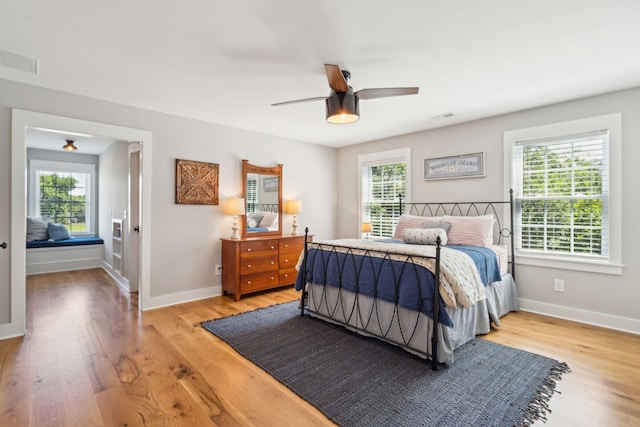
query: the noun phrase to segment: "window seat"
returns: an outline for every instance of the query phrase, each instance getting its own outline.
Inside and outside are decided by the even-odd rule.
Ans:
[[[66,247],[69,246],[97,245],[102,245],[104,242],[102,238],[98,237],[75,237],[75,238],[53,241],[54,240],[31,241],[26,242],[27,249],[36,248]]]
[[[27,275],[101,267],[103,263],[104,243],[103,239],[99,237],[76,237],[76,238],[54,241],[47,240],[26,242],[26,271]]]

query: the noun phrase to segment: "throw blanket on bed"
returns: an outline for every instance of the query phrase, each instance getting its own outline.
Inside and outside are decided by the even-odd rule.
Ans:
[[[493,249],[487,247],[450,245],[447,249],[454,249],[466,253],[474,262],[480,275],[482,281],[485,286],[498,281],[502,280],[500,269],[496,253]]]
[[[403,286],[400,295],[395,295],[395,287],[389,290],[393,295],[388,300],[398,302],[395,297],[402,298],[399,304],[411,309],[419,309],[416,302],[426,299],[431,300],[433,285],[433,274],[425,274],[421,276],[430,276],[431,286],[423,279],[414,279],[415,274],[406,268],[406,261],[425,268],[433,273],[435,269],[435,247],[426,245],[401,245],[353,239],[342,239],[316,242],[310,246],[307,268],[311,271],[313,283],[321,283],[332,276],[337,279],[333,284],[339,283],[346,288],[350,286],[356,291],[383,298],[380,294],[384,287],[377,288],[377,283],[398,283],[400,275],[409,276],[413,281],[418,280],[420,285]],[[466,253],[444,247],[441,249],[440,278],[440,294],[445,304],[451,307],[469,307],[478,301],[486,298],[482,280],[472,259]],[[363,265],[363,260],[376,258],[396,261],[394,269],[386,270],[379,268],[384,264],[381,260],[373,265]],[[321,252],[326,259],[332,255],[339,261],[331,263],[326,260],[312,265],[317,252]],[[374,274],[371,290],[361,286],[370,282],[362,278],[362,274]],[[301,273],[296,284],[296,289],[300,290],[303,287]],[[345,262],[346,257],[338,257],[337,253],[350,254],[349,262]],[[379,274],[387,274],[390,278],[383,280]],[[431,304],[427,304],[424,309],[431,310]],[[318,265],[325,269],[324,272],[318,269]],[[432,290],[424,289],[425,285]],[[402,292],[410,294],[405,296]]]

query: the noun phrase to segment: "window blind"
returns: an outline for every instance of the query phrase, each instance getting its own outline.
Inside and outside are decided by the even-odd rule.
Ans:
[[[370,221],[372,225],[371,237],[392,237],[400,213],[399,198],[406,193],[406,162],[396,159],[386,159],[381,161],[363,163],[361,170],[362,196],[362,214],[366,221]]]
[[[516,207],[516,226],[520,232],[516,234],[516,249],[528,251],[540,251],[548,254],[607,257],[609,253],[609,133],[607,129],[559,137],[517,142],[514,146],[513,161]]]

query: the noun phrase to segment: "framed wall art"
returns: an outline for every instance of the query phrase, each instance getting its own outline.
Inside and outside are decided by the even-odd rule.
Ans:
[[[263,183],[263,190],[266,191],[278,191],[278,179],[280,179],[276,176],[277,177],[270,177],[264,178]]]
[[[219,165],[214,163],[210,163],[195,161],[176,159],[176,179],[175,204],[188,204],[219,205],[219,195],[218,191],[219,181]]]
[[[484,176],[484,152],[475,153],[453,156],[434,158],[424,160],[424,179],[427,180],[456,178],[479,177]]]

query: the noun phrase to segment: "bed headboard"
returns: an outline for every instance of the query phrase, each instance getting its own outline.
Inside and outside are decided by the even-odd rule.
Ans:
[[[430,217],[447,215],[458,216],[478,216],[492,214],[495,216],[496,221],[494,225],[494,243],[507,245],[509,249],[512,274],[515,278],[514,251],[514,213],[513,190],[509,190],[509,199],[502,201],[458,202],[404,202],[400,199],[400,214],[412,215]]]
[[[252,212],[261,212],[278,213],[278,209],[279,205],[276,203],[248,203],[247,206],[247,212],[251,213]]]

